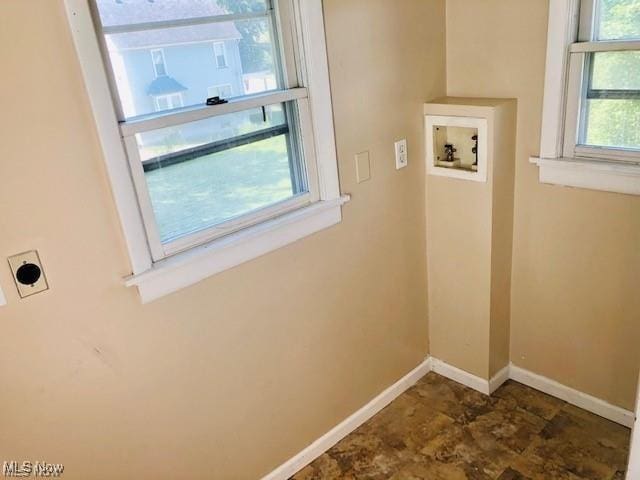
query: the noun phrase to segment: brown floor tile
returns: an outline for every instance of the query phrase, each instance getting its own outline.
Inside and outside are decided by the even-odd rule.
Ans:
[[[493,410],[476,418],[468,427],[477,441],[494,441],[517,453],[522,453],[545,427],[547,423],[544,419],[525,410],[517,408],[513,409],[508,402],[498,402]]]
[[[495,479],[514,459],[516,454],[490,438],[483,438],[479,441],[475,439],[469,427],[465,425],[455,424],[432,439],[431,439],[421,452],[427,459],[437,463],[455,466],[467,472],[469,478],[488,478]]]
[[[526,455],[544,458],[581,477],[590,480],[610,480],[617,471],[624,471],[626,467],[630,437],[630,431],[626,428],[573,406],[567,404],[547,425],[542,431],[539,438],[531,445]]]
[[[478,416],[491,411],[498,399],[492,398],[431,372],[418,382],[415,386],[408,390],[405,394],[417,398],[434,409],[452,418],[462,424],[467,424]]]
[[[477,466],[466,464],[457,464],[434,462],[427,459],[422,460],[405,464],[401,469],[390,478],[394,480],[491,480],[494,478],[481,471]]]
[[[510,479],[509,475],[518,480],[524,479],[529,480],[583,480],[583,478],[577,476],[573,473],[552,462],[546,461],[542,459],[534,458],[526,458],[522,456],[518,456],[515,460],[503,474],[504,478],[498,476],[498,480],[505,480]]]
[[[529,412],[546,420],[552,419],[560,410],[564,406],[566,402],[558,399],[511,380],[509,380],[494,393],[495,397],[502,399],[507,402],[511,408],[519,408]]]
[[[293,476],[293,480],[504,480],[623,480],[630,438],[630,430],[515,382],[508,381],[492,397],[488,397],[431,372],[379,413],[307,467]]]

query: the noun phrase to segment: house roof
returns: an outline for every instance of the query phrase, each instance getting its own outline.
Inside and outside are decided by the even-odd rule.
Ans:
[[[172,77],[164,75],[158,77],[150,83],[147,89],[147,94],[153,96],[166,95],[180,92],[188,90],[186,87]]]
[[[228,13],[218,5],[217,0],[96,0],[102,24],[106,27],[194,18],[221,15]],[[209,41],[235,39],[242,38],[232,21],[183,27],[177,27],[160,30],[149,30],[108,35],[109,45],[119,50]]]

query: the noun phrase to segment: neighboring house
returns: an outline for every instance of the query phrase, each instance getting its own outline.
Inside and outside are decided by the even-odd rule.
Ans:
[[[245,94],[242,65],[239,50],[240,34],[232,22],[227,22],[112,34],[107,36],[107,48],[111,57],[117,84],[123,104],[124,115],[128,118],[165,110],[204,103],[208,97],[215,96],[228,97]],[[219,15],[226,13],[212,0],[98,0],[102,24],[106,27],[148,23],[178,18],[185,19]]]

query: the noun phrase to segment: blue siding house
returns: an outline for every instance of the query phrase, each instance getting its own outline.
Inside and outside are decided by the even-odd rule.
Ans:
[[[105,38],[122,104],[124,116],[128,118],[166,110],[205,103],[207,97],[218,96],[225,98],[244,94],[243,71],[239,48],[240,34],[232,22],[207,24],[109,34]],[[172,18],[188,19],[226,14],[214,0],[98,0],[100,16],[103,27],[113,27],[162,21]]]

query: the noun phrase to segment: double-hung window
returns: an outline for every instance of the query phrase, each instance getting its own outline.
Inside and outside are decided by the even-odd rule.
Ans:
[[[640,162],[640,0],[581,0],[578,41],[570,46],[567,112],[565,127],[564,152],[565,157],[579,157],[636,163]]]
[[[550,0],[550,7],[544,106],[540,157],[532,160],[540,166],[540,177],[542,182],[640,195],[640,0]]]
[[[69,16],[129,246],[134,273],[127,284],[147,287],[146,300],[153,299],[340,221],[339,207],[346,200],[339,195],[321,0],[66,0]],[[265,75],[276,79],[265,91],[245,93],[245,76]],[[235,97],[206,104],[213,89],[223,97]],[[104,103],[105,86],[109,88],[112,110]],[[227,68],[229,58],[238,59],[239,67]],[[109,124],[111,110],[115,125]]]

